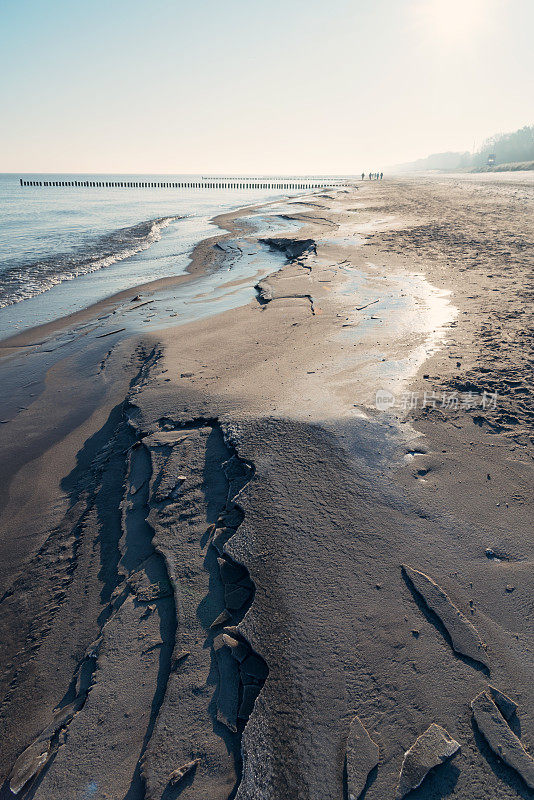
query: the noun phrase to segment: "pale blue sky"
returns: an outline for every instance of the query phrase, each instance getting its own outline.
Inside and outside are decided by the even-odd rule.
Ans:
[[[2,117],[0,132],[0,171],[259,173],[356,173],[450,149],[470,149],[488,135],[534,123],[534,0],[195,0],[0,0],[0,82]]]

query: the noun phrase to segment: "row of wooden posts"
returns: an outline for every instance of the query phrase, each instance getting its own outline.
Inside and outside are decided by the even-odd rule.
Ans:
[[[340,183],[318,183],[306,181],[302,183],[286,182],[260,182],[252,181],[247,182],[221,181],[213,182],[209,181],[189,182],[151,182],[97,181],[44,181],[40,180],[36,181],[24,180],[20,178],[20,187],[78,187],[101,188],[170,188],[174,189],[181,188],[222,189],[297,189],[330,188],[340,185]]]

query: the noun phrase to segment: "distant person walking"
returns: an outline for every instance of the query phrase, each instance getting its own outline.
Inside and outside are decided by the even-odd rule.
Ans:
[[[365,173],[363,171],[361,175],[361,180],[363,181],[365,177]]]
[[[369,173],[369,180],[373,179],[372,178],[372,173]]]
[[[384,179],[383,178],[383,172],[381,172],[380,175],[380,180]]]

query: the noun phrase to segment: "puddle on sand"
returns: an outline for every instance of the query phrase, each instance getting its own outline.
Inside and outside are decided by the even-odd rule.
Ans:
[[[229,266],[184,284],[177,288],[157,292],[157,299],[166,307],[172,309],[170,313],[166,311],[157,311],[155,317],[142,324],[142,331],[160,329],[170,325],[175,326],[205,318],[248,303],[256,297],[254,286],[258,281],[281,268],[287,261],[283,253],[271,250],[267,245],[247,243],[246,248]],[[129,313],[131,327],[140,327],[141,318]]]
[[[399,396],[408,381],[414,377],[425,360],[439,349],[445,338],[447,329],[457,316],[457,309],[449,303],[450,292],[438,289],[428,282],[423,274],[398,271],[386,274],[366,273],[349,265],[341,268],[348,276],[338,291],[347,309],[341,336],[345,342],[354,345],[352,356],[344,349],[344,364],[340,384],[347,388],[353,382],[355,393],[354,402],[374,406],[376,391],[382,388]]]
[[[279,235],[290,232],[296,232],[303,227],[304,222],[286,217],[281,209],[278,206],[274,211],[270,212],[257,213],[240,218],[240,222],[244,222],[257,236],[264,237],[274,234]],[[289,209],[286,213],[290,213]]]

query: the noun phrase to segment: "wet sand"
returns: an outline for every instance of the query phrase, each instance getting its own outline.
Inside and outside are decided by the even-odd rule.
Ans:
[[[288,263],[259,283],[254,301],[187,325],[156,327],[158,317],[114,340],[79,335],[65,359],[54,359],[27,406],[2,427],[3,484],[1,532],[2,750],[3,796],[35,770],[19,797],[209,798],[394,798],[397,785],[415,788],[412,798],[528,798],[534,743],[532,575],[532,377],[526,354],[531,295],[533,182],[513,176],[513,181],[434,178],[387,181],[285,201],[282,213],[300,223],[299,231],[262,236]],[[234,242],[252,235],[249,209],[216,220]],[[402,767],[404,755],[433,723],[461,746],[454,756],[435,727],[414,749],[417,768]],[[518,704],[506,720],[492,698],[493,685]],[[37,340],[11,341],[8,360],[23,359],[19,346]],[[38,335],[52,338],[69,334],[57,326]],[[386,411],[375,407],[379,389],[386,399]],[[218,269],[231,256],[219,248]],[[469,707],[481,691],[488,700]],[[201,264],[215,242],[199,252]]]

